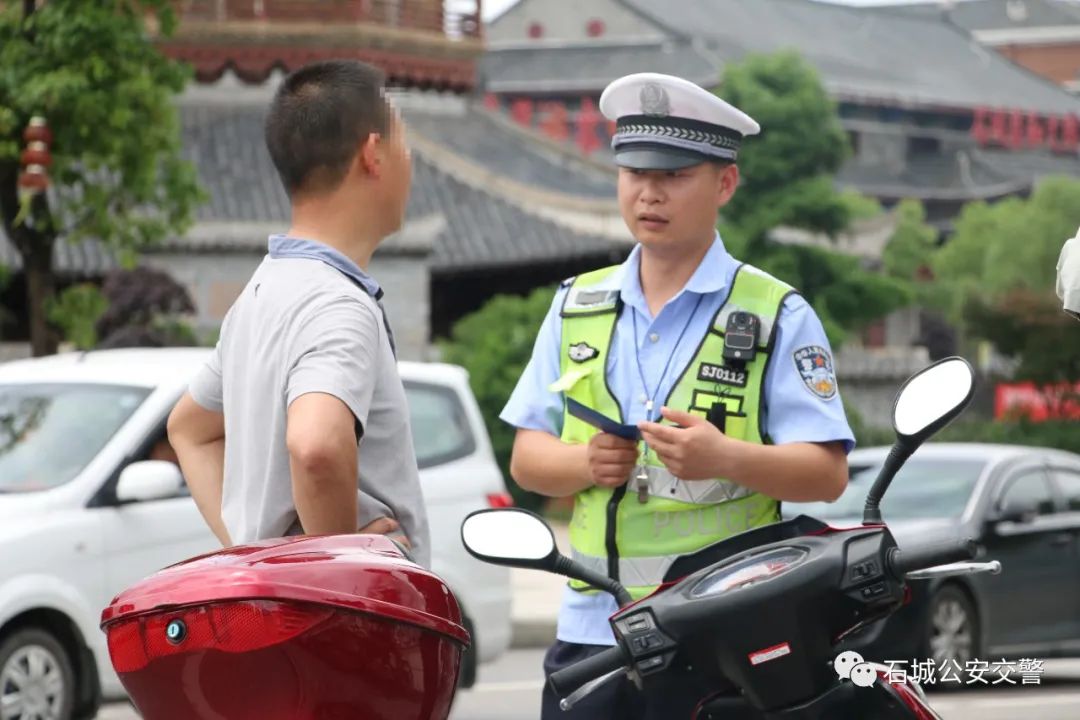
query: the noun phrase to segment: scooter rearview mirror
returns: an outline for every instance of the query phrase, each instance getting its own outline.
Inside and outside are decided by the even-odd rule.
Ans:
[[[554,570],[555,559],[559,556],[554,536],[549,526],[537,515],[521,509],[499,509],[495,510],[483,510],[472,513],[463,521],[461,529],[463,545],[476,558],[489,563],[522,568]]]
[[[461,528],[462,542],[469,553],[481,561],[511,567],[545,570],[587,583],[593,587],[611,593],[622,607],[631,603],[632,599],[628,592],[620,583],[559,553],[552,530],[540,516],[526,510],[513,508],[509,509],[485,509],[472,512],[464,520]]]
[[[897,439],[867,497],[864,513],[864,524],[882,523],[880,504],[882,497],[902,465],[920,445],[955,419],[970,403],[973,396],[975,375],[970,363],[963,358],[954,356],[940,360],[910,377],[898,391],[893,407],[892,422]]]
[[[974,373],[970,364],[961,357],[951,357],[940,361],[911,377],[900,390],[895,401],[893,411],[893,426],[899,440],[907,444],[917,446],[952,421],[971,401],[974,391]]]

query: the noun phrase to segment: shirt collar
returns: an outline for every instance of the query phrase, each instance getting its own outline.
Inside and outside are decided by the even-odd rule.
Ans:
[[[377,300],[382,298],[383,291],[378,282],[344,254],[325,244],[312,240],[281,235],[270,235],[268,245],[270,257],[276,259],[301,258],[318,260],[331,266],[358,284],[364,291]]]
[[[730,281],[733,259],[726,249],[720,236],[717,232],[711,245],[698,267],[684,286],[683,291],[704,294],[723,291]],[[600,290],[619,290],[624,303],[637,307],[647,307],[640,282],[640,267],[641,247],[638,243],[617,271],[611,274],[595,287]]]

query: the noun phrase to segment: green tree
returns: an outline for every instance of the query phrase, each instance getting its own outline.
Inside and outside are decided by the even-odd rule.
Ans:
[[[81,283],[67,288],[46,303],[47,316],[51,323],[62,330],[64,339],[71,343],[79,350],[92,350],[98,342],[97,323],[108,308],[109,304],[106,298],[96,286],[90,283]]]
[[[56,341],[47,324],[47,309],[56,292],[52,257],[57,239],[73,242],[92,238],[118,251],[127,263],[133,262],[134,251],[188,227],[193,208],[202,197],[193,168],[180,157],[178,123],[173,97],[183,89],[191,70],[161,55],[147,26],[154,20],[166,36],[175,29],[175,17],[169,0],[50,0],[36,8],[33,1],[0,3],[0,213],[5,231],[19,253],[26,273],[31,336],[35,356],[55,351]],[[17,189],[23,131],[34,115],[44,115],[53,134],[51,178],[52,190],[24,206]]]
[[[1080,338],[1074,321],[1063,313],[1055,294],[1056,264],[1063,243],[1080,228],[1080,181],[1069,178],[1053,178],[1042,181],[1029,199],[1012,198],[990,205],[983,202],[966,205],[957,222],[955,234],[943,248],[931,256],[938,298],[952,320],[962,326],[967,336],[989,340],[1002,352],[1020,360],[1016,376],[1039,381],[1080,380]]]
[[[847,136],[840,123],[835,104],[828,96],[815,69],[792,50],[771,55],[750,55],[743,61],[725,68],[722,89],[724,99],[745,111],[759,122],[763,132],[745,142],[739,158],[740,186],[731,202],[723,211],[725,221],[737,226],[748,242],[746,249],[752,256],[765,244],[769,230],[784,225],[834,235],[849,226],[853,212],[850,199],[836,189],[833,178],[850,152]]]
[[[745,142],[739,158],[740,187],[723,211],[722,234],[732,253],[790,283],[800,290],[820,316],[832,344],[841,345],[851,332],[910,302],[912,296],[907,281],[865,270],[856,259],[828,248],[777,244],[770,233],[780,225],[835,237],[850,226],[853,220],[882,211],[876,201],[853,192],[838,190],[833,177],[851,151],[835,105],[826,92],[816,71],[794,51],[769,55],[752,55],[726,68],[721,95],[753,117],[762,125],[762,133]]]
[[[524,296],[497,295],[479,310],[459,320],[454,326],[450,339],[442,344],[443,360],[463,366],[469,373],[471,386],[486,422],[494,453],[506,480],[508,488],[519,506],[537,510],[542,507],[544,500],[541,496],[521,489],[510,475],[509,466],[515,430],[498,418],[531,356],[536,337],[555,292],[555,287],[541,287]]]
[[[897,223],[896,228],[884,251],[882,260],[885,271],[892,277],[908,280],[914,279],[924,267],[929,266],[931,256],[937,249],[937,231],[925,223],[925,211],[920,201],[909,199],[901,202],[896,208]]]

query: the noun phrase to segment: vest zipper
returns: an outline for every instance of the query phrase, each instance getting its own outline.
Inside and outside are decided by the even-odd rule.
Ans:
[[[619,575],[619,553],[617,543],[617,509],[626,492],[626,484],[615,489],[607,507],[606,538],[606,545],[608,561],[608,576],[617,581],[621,581]]]

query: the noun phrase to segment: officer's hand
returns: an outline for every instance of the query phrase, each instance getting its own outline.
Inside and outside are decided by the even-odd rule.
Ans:
[[[590,478],[595,485],[610,488],[618,487],[626,483],[637,461],[638,455],[637,443],[608,433],[597,433],[590,440],[587,450]]]
[[[663,417],[683,427],[644,422],[639,424],[644,439],[672,474],[683,480],[702,480],[725,476],[725,460],[729,458],[728,446],[735,441],[727,437],[704,417],[665,407],[661,409]]]

